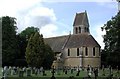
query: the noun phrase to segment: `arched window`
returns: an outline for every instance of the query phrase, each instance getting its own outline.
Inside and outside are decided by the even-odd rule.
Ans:
[[[88,56],[88,48],[86,46],[85,51],[85,56]]]
[[[70,56],[70,49],[68,49],[68,56]]]
[[[79,56],[79,48],[77,48],[77,56]]]
[[[75,29],[75,32],[77,35],[78,31],[77,26]]]
[[[93,56],[95,56],[95,46],[93,49]]]
[[[81,27],[79,27],[79,33],[81,33]]]

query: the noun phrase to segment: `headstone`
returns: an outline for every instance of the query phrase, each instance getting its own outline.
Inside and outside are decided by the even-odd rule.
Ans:
[[[98,68],[96,68],[95,67],[94,72],[95,79],[97,79],[98,75]]]
[[[48,75],[46,74],[44,68],[43,70],[43,76],[44,76]]]
[[[114,76],[118,77],[119,75],[119,70],[117,65],[116,70],[116,75]]]
[[[65,69],[65,74],[67,74],[67,69]]]
[[[36,68],[35,71],[35,75],[39,74],[38,73],[38,68]]]
[[[26,73],[26,67],[22,67],[24,68],[21,70],[25,71],[23,72]]]
[[[7,66],[4,66],[3,71],[3,75],[4,79],[6,79],[8,71],[8,70]]]
[[[35,71],[36,67],[33,67],[32,70],[32,74],[35,74]]]
[[[90,72],[89,74],[90,70],[90,66],[88,64],[87,71],[87,76],[90,77]]]
[[[24,72],[20,67],[19,72],[19,77],[23,77],[24,73]]]
[[[31,76],[31,69],[32,68],[28,67],[26,73],[27,76]]]
[[[16,75],[17,73],[17,68],[15,67],[13,67],[14,73],[13,71],[13,75]]]
[[[71,74],[73,74],[73,68],[71,68]]]
[[[9,66],[8,71],[8,73],[6,74],[11,75],[11,68],[12,70],[11,66]]]
[[[112,68],[113,67],[109,66],[109,73],[108,78],[111,79],[113,78]]]
[[[59,67],[55,70],[57,70],[57,75],[60,75],[60,68]]]
[[[102,69],[102,75],[105,76],[105,69],[103,64]]]
[[[109,76],[112,77],[113,75],[112,71],[112,67],[110,65],[109,68]]]
[[[14,75],[14,70],[12,66],[11,69],[11,75]]]

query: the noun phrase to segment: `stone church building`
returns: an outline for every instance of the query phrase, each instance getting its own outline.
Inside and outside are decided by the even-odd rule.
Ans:
[[[89,65],[92,67],[100,67],[101,65],[101,57],[100,48],[101,48],[97,41],[94,38],[90,33],[89,28],[90,27],[89,24],[86,10],[85,12],[80,13],[76,13],[76,14],[73,25],[73,34],[66,35],[62,36],[47,38],[45,39],[45,43],[49,44],[55,53],[56,59],[55,61],[54,59],[53,65],[56,67],[70,66],[71,67],[87,67]]]

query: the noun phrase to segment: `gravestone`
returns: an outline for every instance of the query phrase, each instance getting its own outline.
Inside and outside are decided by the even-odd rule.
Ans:
[[[44,76],[48,75],[46,74],[44,68],[43,70],[43,76]]]
[[[102,75],[105,76],[105,69],[103,64],[102,69]]]
[[[38,68],[36,68],[35,71],[35,75],[39,74],[38,73]]]
[[[98,75],[98,68],[96,68],[95,67],[94,72],[95,79],[97,79]]]
[[[65,69],[65,74],[67,74],[67,69]]]
[[[11,68],[12,70],[11,66],[9,66],[8,71],[8,73],[6,74],[11,75]]]
[[[59,67],[55,70],[57,71],[57,75],[60,75],[60,67]]]
[[[3,71],[3,75],[4,79],[6,79],[8,71],[8,67],[6,66],[4,66]]]
[[[15,67],[13,67],[14,73],[13,71],[13,75],[16,75],[17,73],[17,68]]]
[[[90,73],[89,75],[90,71],[90,66],[88,64],[87,71],[87,76],[90,77]]]
[[[40,67],[40,72],[43,72],[43,67]]]
[[[19,77],[23,77],[24,73],[24,72],[20,67],[19,72]]]
[[[23,72],[26,73],[26,67],[22,67],[24,68],[21,70],[25,71]]]
[[[117,65],[116,70],[116,75],[114,76],[118,77],[119,75],[119,70]]]
[[[32,70],[32,74],[35,74],[35,71],[36,67],[33,67]]]
[[[73,74],[73,68],[71,68],[71,74]]]
[[[31,68],[29,66],[26,71],[26,75],[29,76],[31,76]]]

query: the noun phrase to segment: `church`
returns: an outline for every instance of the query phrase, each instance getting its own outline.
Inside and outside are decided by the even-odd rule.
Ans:
[[[73,24],[73,34],[66,35],[62,36],[47,38],[45,38],[45,43],[47,43],[51,47],[55,54],[56,60],[53,61],[53,66],[58,67],[62,67],[66,66],[73,67],[88,67],[88,65],[92,67],[100,67],[101,65],[101,55],[100,50],[101,48],[99,44],[98,43],[90,33],[89,26],[90,28],[87,14],[86,10],[85,12],[77,13],[76,14]]]

